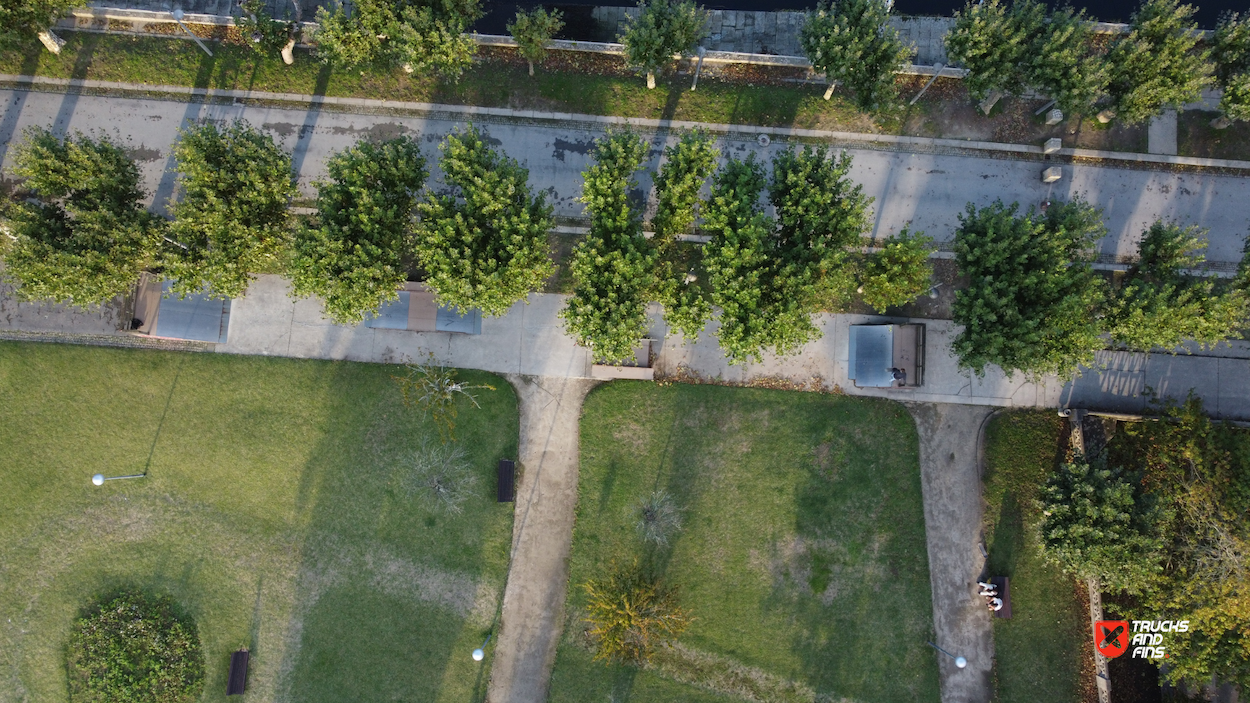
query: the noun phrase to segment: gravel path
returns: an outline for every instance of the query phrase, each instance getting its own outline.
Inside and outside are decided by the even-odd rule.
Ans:
[[[547,699],[548,682],[563,624],[573,526],[578,492],[579,422],[583,400],[596,381],[585,379],[508,375],[518,394],[520,406],[520,472],[516,501],[511,566],[504,595],[501,628],[495,653],[487,699],[491,703],[542,703]]]
[[[976,595],[975,582],[985,562],[979,548],[983,516],[980,465],[981,429],[994,408],[961,405],[909,403],[919,433],[922,486],[935,627],[937,644],[954,655],[967,658],[967,667],[959,670],[951,657],[935,652],[939,660],[942,703],[988,703],[993,696],[992,677],[994,646],[990,614]]]

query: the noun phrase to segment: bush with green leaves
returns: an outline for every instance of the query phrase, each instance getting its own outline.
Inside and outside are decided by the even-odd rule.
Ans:
[[[822,2],[815,11],[808,14],[800,33],[800,42],[804,52],[816,71],[824,74],[829,85],[824,97],[830,99],[837,82],[851,89],[856,105],[864,111],[878,111],[896,100],[895,73],[905,67],[913,51],[911,47],[904,45],[894,28],[888,24],[891,6],[886,0],[837,0],[831,4]]]
[[[1020,94],[1027,85],[1031,50],[1039,34],[1043,20],[1035,5],[1023,3],[1009,7],[998,0],[973,1],[955,14],[955,24],[944,39],[949,60],[964,66],[969,72],[964,81],[970,94],[977,100],[984,99],[994,92]]]
[[[1104,588],[1133,593],[1141,593],[1161,571],[1160,559],[1162,546],[1157,527],[1160,518],[1155,501],[1142,490],[1136,477],[1118,467],[1109,467],[1101,456],[1090,461],[1079,457],[1075,461],[1063,464],[1048,480],[1041,497],[1041,545],[1047,557],[1071,575],[1083,579],[1097,579]]]
[[[613,566],[609,573],[583,584],[588,597],[586,622],[589,626],[589,634],[596,647],[595,659],[638,665],[646,663],[657,647],[673,641],[687,628],[693,618],[679,606],[677,589],[635,562],[627,566]]]
[[[820,334],[811,322],[805,295],[811,294],[783,276],[779,240],[775,235],[776,221],[764,214],[759,198],[766,184],[764,170],[751,156],[745,161],[731,159],[716,175],[711,196],[705,208],[705,228],[713,237],[704,247],[704,263],[711,289],[711,303],[720,307],[718,341],[730,364],[737,364],[753,359],[760,361],[766,349],[780,355],[791,353]]]
[[[438,195],[431,193],[417,206],[421,216],[416,235],[416,253],[427,275],[426,282],[443,305],[465,312],[476,307],[488,316],[500,316],[542,284],[555,271],[549,257],[548,233],[553,224],[552,210],[543,193],[533,194],[528,183],[528,170],[485,143],[480,132],[471,125],[464,130],[451,133],[443,143],[440,164],[445,185],[450,186],[450,194]]]
[[[427,170],[417,142],[407,136],[380,143],[364,141],[333,155],[326,163],[329,180],[318,183],[316,223],[297,229],[290,270],[294,295],[322,297],[328,317],[341,324],[356,324],[384,303],[396,298],[407,277],[404,257],[411,247],[410,229],[420,190],[426,180]]]
[[[171,598],[133,589],[123,589],[105,595],[91,604],[75,622],[66,646],[69,698],[75,703],[190,703],[200,699],[205,677],[205,661],[197,628],[192,618],[184,613]]]
[[[247,0],[240,5],[243,14],[235,19],[236,27],[248,46],[258,53],[271,54],[281,51],[292,37],[296,27],[295,23],[279,21],[273,18],[262,0]]]
[[[704,185],[715,170],[719,154],[714,138],[704,130],[697,129],[683,134],[677,143],[664,149],[665,160],[655,181],[658,198],[657,212],[651,223],[655,234],[652,241],[659,257],[656,296],[665,309],[665,318],[670,328],[678,331],[688,339],[696,339],[711,314],[711,309],[701,289],[688,280],[686,267],[681,266],[678,237],[692,232],[701,204],[700,193]]]
[[[0,4],[0,48],[19,48],[35,37],[38,33],[50,30],[58,20],[74,9],[82,6],[82,3],[75,0],[7,0]]]
[[[15,149],[13,174],[24,179],[23,187],[33,192],[39,201],[12,203],[3,208],[7,217],[6,236],[0,236],[0,250],[5,262],[4,277],[17,285],[17,294],[26,299],[45,299],[85,306],[98,305],[130,292],[145,267],[154,259],[160,239],[159,221],[143,210],[139,169],[121,146],[104,137],[92,138],[79,133],[62,140],[43,128],[30,128]]]
[[[684,57],[692,54],[698,42],[707,36],[708,12],[700,6],[689,0],[639,0],[640,15],[629,17],[625,33],[619,37],[625,48],[626,63],[631,67],[645,72],[649,89],[655,89],[655,75],[671,63],[674,55],[679,54]]]
[[[1212,70],[1209,50],[1199,45],[1201,37],[1192,19],[1195,9],[1189,5],[1178,5],[1176,0],[1146,0],[1133,15],[1129,32],[1116,38],[1107,56],[1110,69],[1108,88],[1115,116],[1128,124],[1139,123],[1159,114],[1166,108],[1178,108],[1187,103],[1200,101],[1202,89],[1209,84]]]
[[[1105,59],[1094,50],[1094,25],[1082,11],[1076,12],[1065,6],[1048,13],[1046,19],[1038,28],[1028,55],[1027,82],[1042,93],[1054,99],[1058,108],[1067,115],[1087,115],[1096,111],[1096,105],[1105,95],[1109,74]],[[1032,0],[1027,0],[1030,4],[1040,5]]]
[[[671,537],[681,528],[682,522],[681,513],[670,494],[663,490],[657,490],[647,496],[638,507],[636,527],[639,535],[643,542],[658,546],[667,546]]]
[[[889,308],[906,304],[928,290],[931,286],[932,268],[929,258],[932,248],[932,238],[904,229],[896,235],[885,240],[880,251],[870,256],[864,270],[860,287],[863,302],[880,312],[884,312]]]
[[[1116,342],[1145,352],[1155,348],[1174,349],[1186,340],[1193,340],[1210,347],[1234,336],[1245,323],[1249,309],[1246,291],[1236,286],[1221,286],[1226,289],[1217,293],[1215,280],[1192,275],[1185,270],[1202,266],[1205,231],[1195,226],[1185,227],[1169,222],[1157,221],[1145,232],[1139,247],[1139,260],[1130,270],[1111,304],[1108,318],[1110,335]]]
[[[217,297],[232,298],[244,295],[254,272],[272,268],[290,239],[288,205],[297,194],[290,157],[269,137],[240,120],[222,129],[210,123],[182,130],[173,151],[180,172],[179,181],[182,197],[168,208],[174,217],[164,257],[165,275],[173,280],[172,290],[179,296],[204,292]]]
[[[1043,215],[1031,210],[1021,216],[1017,203],[1007,207],[1000,201],[981,209],[969,204],[956,231],[954,248],[959,271],[970,280],[968,289],[957,291],[952,316],[963,328],[951,345],[962,365],[982,375],[989,364],[996,364],[1009,374],[1016,370],[1032,376],[1070,373],[1080,366],[1092,363],[1094,351],[1103,348],[1098,312],[1105,298],[1105,285],[1092,269],[1095,243],[1105,232],[1100,211],[1081,200],[1052,204]]]
[[[462,504],[471,497],[478,484],[478,477],[467,461],[464,449],[459,444],[422,441],[418,448],[409,455],[401,468],[402,473],[400,482],[407,492],[433,509],[458,514],[463,511]]]
[[[515,19],[505,27],[508,32],[518,44],[519,53],[527,60],[530,77],[534,75],[534,65],[542,63],[546,56],[547,47],[555,36],[564,27],[563,14],[560,10],[554,9],[549,12],[540,6],[529,11],[518,10]]]
[[[561,314],[568,333],[582,346],[589,348],[599,363],[620,363],[632,358],[634,349],[647,330],[646,306],[656,281],[656,252],[643,235],[641,216],[629,197],[629,192],[636,184],[633,174],[640,168],[647,154],[647,145],[633,132],[611,132],[596,141],[593,156],[596,163],[583,174],[584,183],[581,199],[590,215],[590,233],[574,250],[570,266],[574,284],[573,293]]]
[[[422,0],[387,3],[374,0],[353,0],[351,14],[340,1],[332,10],[322,5],[317,12],[318,29],[314,37],[319,58],[325,62],[356,68],[371,66],[392,67],[403,66],[407,71],[420,74],[435,73],[448,78],[457,78],[471,63],[476,47],[471,37],[464,35],[470,25],[482,15],[478,0]]]
[[[1223,92],[1220,104],[1220,111],[1228,120],[1250,120],[1250,15],[1242,16],[1236,13],[1231,13],[1222,17],[1213,37],[1211,55],[1216,83]]]
[[[415,408],[434,423],[444,444],[454,440],[455,420],[458,414],[457,400],[466,399],[476,408],[480,407],[472,391],[482,389],[494,391],[494,387],[486,384],[478,385],[466,383],[457,379],[457,369],[436,365],[432,352],[425,363],[405,363],[406,375],[392,377],[399,387],[404,407]]]

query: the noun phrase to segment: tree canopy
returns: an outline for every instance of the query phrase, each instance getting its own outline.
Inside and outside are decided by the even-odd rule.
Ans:
[[[964,80],[970,94],[976,99],[984,99],[993,91],[1017,94],[1022,91],[1027,82],[1026,66],[1035,38],[1039,35],[1040,19],[1030,5],[1027,12],[1018,11],[1026,5],[1009,7],[998,0],[988,0],[984,2],[971,2],[955,14],[955,24],[945,38],[946,51],[951,60],[964,66],[970,72]]]
[[[1223,92],[1219,109],[1229,120],[1250,120],[1250,15],[1242,16],[1236,13],[1230,13],[1222,18],[1215,32],[1211,56],[1214,66],[1215,81]]]
[[[700,287],[688,281],[678,237],[692,231],[701,206],[700,193],[704,185],[715,170],[719,154],[714,138],[704,130],[694,130],[683,134],[677,143],[664,149],[665,160],[655,181],[658,197],[657,212],[651,223],[655,233],[652,242],[657,249],[658,267],[656,297],[665,309],[665,318],[671,328],[677,330],[688,339],[696,338],[711,315],[711,308]]]
[[[863,301],[879,312],[885,312],[888,308],[903,305],[929,290],[932,276],[932,266],[928,260],[932,249],[932,238],[905,229],[896,235],[885,240],[880,251],[869,257],[860,286]]]
[[[1017,205],[1006,206],[1000,201],[981,209],[969,204],[956,232],[954,249],[960,271],[969,278],[969,288],[957,291],[952,316],[964,328],[951,345],[963,365],[982,375],[987,364],[996,364],[1008,373],[1018,370],[1030,375],[1065,374],[1093,361],[1093,352],[1104,347],[1096,314],[1105,299],[1105,286],[1092,270],[1093,244],[1105,233],[1099,210],[1079,200],[1053,205],[1042,215],[1031,210],[1020,216]]]
[[[298,296],[316,295],[324,299],[327,316],[341,324],[357,323],[388,300],[394,299],[407,277],[403,258],[411,248],[410,230],[419,193],[428,173],[418,143],[406,136],[377,144],[365,141],[333,155],[326,164],[329,180],[318,183],[317,214],[315,225],[302,227],[297,230],[291,268],[293,291]]]
[[[0,48],[11,48],[27,42],[40,32],[47,31],[61,18],[74,9],[81,6],[81,2],[73,0],[4,0],[0,5]]]
[[[646,304],[656,280],[654,247],[643,237],[641,215],[629,198],[629,192],[636,184],[633,175],[641,166],[647,154],[647,145],[632,132],[611,132],[596,142],[593,155],[596,163],[583,174],[584,183],[581,199],[590,215],[590,233],[574,250],[570,266],[574,284],[573,293],[562,313],[569,334],[581,345],[590,349],[595,359],[604,363],[618,363],[632,358],[634,349],[646,331]]]
[[[473,39],[463,34],[481,14],[478,0],[404,0],[395,4],[374,0],[353,0],[350,15],[340,0],[331,11],[324,6],[317,11],[318,29],[314,37],[321,60],[350,67],[377,65],[388,67],[403,66],[407,71],[422,74],[432,72],[456,79],[471,62],[476,49]]]
[[[534,65],[543,61],[546,56],[547,46],[556,34],[560,32],[564,25],[562,12],[556,8],[550,12],[540,7],[528,11],[518,10],[515,19],[507,25],[507,31],[517,41],[520,53],[527,61],[530,76],[534,75]]]
[[[1232,337],[1245,321],[1248,310],[1246,292],[1235,286],[1226,286],[1227,290],[1217,293],[1214,279],[1192,275],[1185,270],[1198,268],[1205,259],[1200,252],[1205,246],[1201,237],[1206,233],[1198,227],[1182,227],[1174,223],[1158,221],[1146,231],[1139,246],[1139,260],[1129,271],[1110,307],[1109,321],[1111,337],[1130,348],[1149,351],[1154,348],[1174,349],[1187,339],[1209,346]]]
[[[707,36],[707,11],[690,0],[640,0],[638,17],[629,17],[625,33],[618,38],[624,44],[627,65],[646,73],[649,88],[655,88],[654,75],[672,62],[674,55],[690,56],[700,40]]]
[[[1047,557],[1073,576],[1084,579],[1096,578],[1103,587],[1137,593],[1147,588],[1161,568],[1159,563],[1162,544],[1157,534],[1158,516],[1155,501],[1144,493],[1135,477],[1118,467],[1108,467],[1102,456],[1088,461],[1082,456],[1062,466],[1049,479],[1042,493],[1041,506],[1043,518],[1040,526],[1043,549]]]
[[[1189,5],[1178,5],[1176,0],[1146,0],[1133,15],[1129,33],[1117,36],[1107,56],[1110,67],[1109,91],[1117,117],[1129,124],[1141,122],[1161,113],[1164,108],[1179,106],[1200,100],[1202,90],[1210,81],[1211,68],[1208,49],[1199,47],[1200,36],[1192,19],[1195,9]]]
[[[169,228],[172,242],[165,247],[165,274],[174,280],[173,290],[182,295],[206,291],[218,297],[239,297],[245,292],[253,273],[270,268],[288,241],[288,202],[297,195],[290,158],[271,138],[240,120],[222,129],[210,123],[183,130],[173,150],[180,173],[181,199],[169,207],[175,219]]]
[[[825,97],[829,99],[836,81],[851,89],[857,106],[864,111],[877,111],[896,100],[895,74],[907,64],[913,49],[904,45],[897,33],[888,23],[891,4],[883,0],[837,0],[831,4],[823,1],[815,11],[808,14],[800,33],[800,41],[805,54],[816,70],[825,74],[830,85]]]
[[[528,171],[515,161],[487,145],[478,129],[471,125],[463,131],[451,133],[442,144],[443,154],[440,163],[444,182],[452,191],[446,195],[430,194],[417,206],[421,216],[416,241],[418,259],[427,274],[427,282],[441,303],[464,312],[477,307],[487,316],[501,316],[517,301],[524,300],[531,291],[538,289],[555,270],[549,258],[548,233],[553,224],[552,209],[542,193],[532,194],[528,181]]]
[[[1071,7],[1063,6],[1048,13],[1045,20],[1036,29],[1032,45],[1028,51],[1027,82],[1044,94],[1054,99],[1058,108],[1067,115],[1088,115],[1095,111],[1096,104],[1105,95],[1109,74],[1104,57],[1096,53],[1093,40],[1094,34],[1093,24],[1082,10],[1075,13]],[[1044,7],[1033,0],[1027,0],[1028,4],[1039,8]]]
[[[28,129],[14,152],[14,175],[26,179],[24,185],[39,201],[14,203],[6,207],[8,237],[0,237],[0,248],[5,260],[4,276],[17,285],[17,293],[25,299],[44,299],[86,306],[102,304],[129,292],[155,255],[160,237],[159,222],[143,209],[139,170],[122,147],[103,136],[94,139],[80,133],[61,139],[42,127]]]

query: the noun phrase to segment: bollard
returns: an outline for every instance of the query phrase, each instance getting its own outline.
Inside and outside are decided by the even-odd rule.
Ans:
[[[1047,112],[1045,123],[1048,126],[1053,126],[1058,124],[1063,121],[1064,116],[1061,110],[1057,108],[1054,108]]]
[[[1060,167],[1050,167],[1043,170],[1041,177],[1043,183],[1053,183],[1060,180],[1062,177],[1062,171]]]
[[[1062,147],[1062,140],[1057,137],[1053,138],[1050,138],[1045,141],[1043,148],[1044,154],[1051,154],[1059,151]]]
[[[290,38],[281,51],[281,57],[286,65],[292,65],[294,61],[293,49],[296,43],[294,38]]]
[[[59,55],[63,46],[67,42],[50,31],[43,31],[38,33],[38,38],[47,50],[55,54]]]
[[[1097,113],[1096,119],[1100,124],[1108,124],[1116,115],[1115,111],[1111,109],[1105,109]]]

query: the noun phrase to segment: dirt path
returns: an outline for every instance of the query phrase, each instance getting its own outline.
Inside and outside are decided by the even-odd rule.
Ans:
[[[967,658],[967,667],[959,670],[951,657],[935,652],[939,660],[942,703],[988,703],[994,694],[991,681],[994,647],[990,614],[976,595],[975,582],[985,561],[979,547],[982,523],[982,506],[979,455],[982,425],[994,408],[976,406],[916,403],[909,406],[919,431],[923,499],[937,644],[950,653]]]
[[[504,597],[500,631],[493,661],[487,699],[490,703],[542,703],[547,699],[548,682],[562,628],[572,534],[578,488],[579,422],[583,399],[596,382],[584,379],[508,375],[518,394],[520,406],[520,474],[517,492],[511,565]]]

